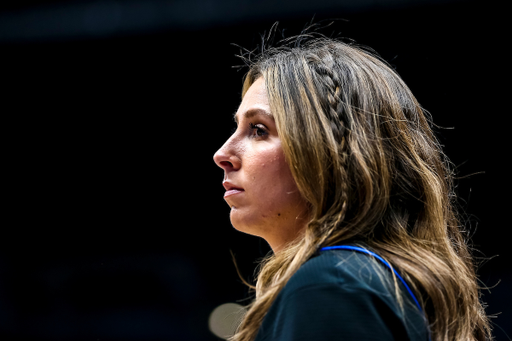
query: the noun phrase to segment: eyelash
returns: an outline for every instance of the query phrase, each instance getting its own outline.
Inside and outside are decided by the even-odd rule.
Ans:
[[[256,131],[256,136],[254,137],[262,137],[266,135],[267,135],[267,131],[264,128],[258,127],[259,126],[252,123],[249,123],[249,125],[252,133],[255,129]],[[261,135],[259,134],[257,133],[261,133]]]
[[[265,135],[267,135],[267,131],[264,129],[259,127],[255,124],[251,123],[249,123],[249,128],[251,132],[252,133],[256,128],[260,133],[261,131],[262,135],[257,135],[258,137],[262,137]],[[235,128],[231,129],[231,134],[229,135],[232,135],[237,131],[238,127],[233,127]]]
[[[268,134],[265,128],[258,127],[258,125],[251,123],[249,123],[249,128],[251,133],[251,137],[253,135],[253,131],[256,130],[256,136],[254,137],[262,137]],[[231,136],[232,135],[237,131],[238,127],[234,127],[231,132]],[[260,136],[258,133],[258,132],[262,134]]]

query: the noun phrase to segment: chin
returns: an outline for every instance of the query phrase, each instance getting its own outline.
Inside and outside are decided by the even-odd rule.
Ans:
[[[252,219],[233,207],[230,214],[230,220],[233,227],[237,230],[241,232],[255,236],[261,237],[261,229],[257,228],[258,224],[255,223],[254,219]]]

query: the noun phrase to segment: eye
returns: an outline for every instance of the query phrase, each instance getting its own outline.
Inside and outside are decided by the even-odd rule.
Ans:
[[[267,135],[268,133],[266,129],[266,127],[261,124],[257,124],[249,123],[252,134],[252,136],[258,137],[262,137]]]

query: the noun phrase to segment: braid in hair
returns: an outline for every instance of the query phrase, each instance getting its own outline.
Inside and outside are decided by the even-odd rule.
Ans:
[[[318,55],[311,55],[307,57],[310,68],[315,72],[326,91],[325,115],[328,120],[333,137],[336,142],[337,150],[332,151],[332,163],[333,165],[330,176],[334,178],[332,183],[335,183],[342,191],[332,191],[332,193],[339,193],[337,197],[328,198],[325,202],[330,211],[337,210],[334,214],[328,214],[332,220],[321,222],[323,232],[323,236],[319,241],[319,246],[326,242],[344,219],[347,211],[348,200],[349,182],[347,171],[348,163],[348,147],[347,140],[348,130],[344,113],[345,106],[342,97],[342,83],[338,75],[335,71],[335,64],[333,58],[330,54],[324,54],[321,60]]]

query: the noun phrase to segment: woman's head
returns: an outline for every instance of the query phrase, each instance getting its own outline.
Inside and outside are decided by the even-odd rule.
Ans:
[[[215,162],[225,171],[224,184],[226,191],[224,198],[231,207],[230,217],[233,226],[241,231],[262,237],[268,242],[274,251],[281,249],[284,245],[295,238],[306,223],[306,204],[299,192],[284,157],[281,141],[278,135],[277,128],[270,108],[264,80],[260,77],[249,88],[246,92],[235,116],[237,127],[236,131],[217,152],[214,157]]]
[[[427,225],[415,226],[416,217],[429,211],[428,217],[444,219],[443,207],[447,204],[441,197],[447,198],[448,188],[444,182],[445,170],[437,145],[421,108],[403,81],[383,62],[365,51],[334,40],[318,39],[300,47],[270,49],[259,58],[251,68],[245,80],[243,92],[245,98],[255,83],[264,80],[270,112],[274,118],[285,158],[301,194],[308,204],[310,211],[309,238],[322,243],[336,242],[351,238],[385,237],[382,230],[388,226],[382,220],[392,220],[397,233],[426,234]]]

